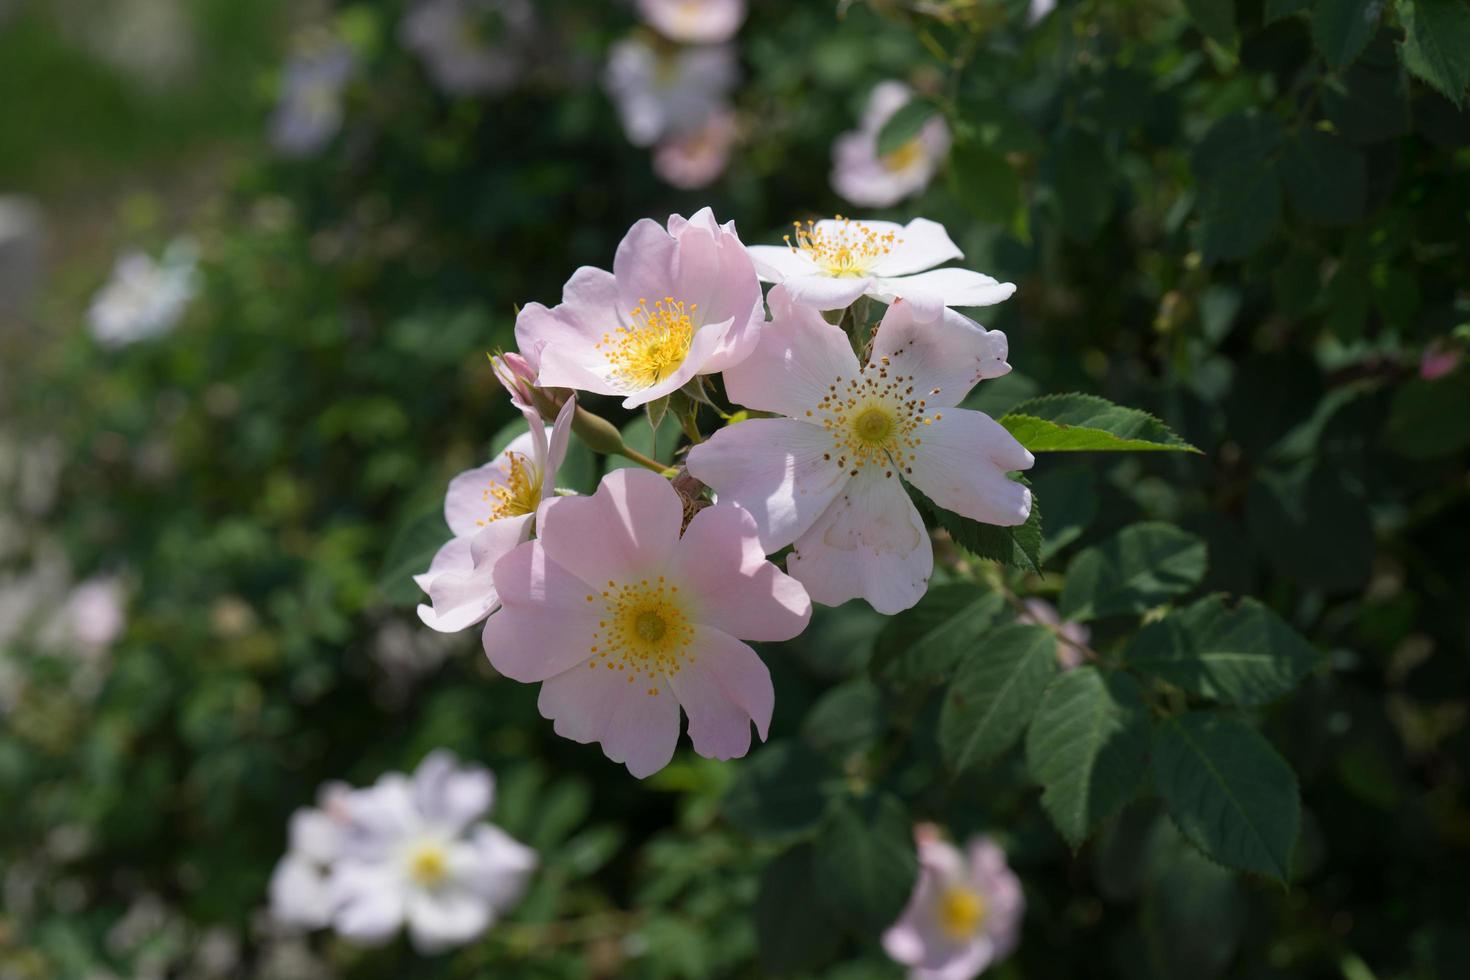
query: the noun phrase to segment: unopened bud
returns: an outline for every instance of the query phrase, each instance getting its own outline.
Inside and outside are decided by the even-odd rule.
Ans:
[[[572,423],[572,430],[592,451],[606,455],[620,455],[625,447],[620,432],[611,422],[586,410],[580,406],[576,407]]]

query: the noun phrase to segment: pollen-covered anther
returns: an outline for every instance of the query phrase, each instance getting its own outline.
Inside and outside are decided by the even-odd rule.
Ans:
[[[603,595],[603,612],[590,651],[594,664],[600,660],[610,669],[628,669],[630,684],[640,671],[652,678],[660,674],[674,676],[691,660],[687,652],[694,637],[694,628],[677,596],[677,589],[661,577],[611,586]],[[656,686],[647,692],[654,697],[659,693]]]
[[[671,297],[666,297],[650,307],[646,299],[640,300],[638,307],[628,313],[629,323],[603,335],[596,348],[603,352],[609,366],[611,379],[628,391],[642,390],[665,380],[683,364],[693,341],[698,304],[686,304]]]
[[[506,458],[506,472],[503,482],[490,482],[482,493],[482,500],[490,506],[489,517],[477,520],[476,525],[483,526],[495,520],[534,513],[540,502],[544,476],[533,460],[520,453],[510,451]]]
[[[882,232],[837,214],[835,225],[819,226],[816,221],[794,222],[794,236],[784,236],[784,241],[794,252],[807,255],[829,275],[841,278],[846,277],[857,278],[865,276],[874,265],[902,242],[893,231]]]

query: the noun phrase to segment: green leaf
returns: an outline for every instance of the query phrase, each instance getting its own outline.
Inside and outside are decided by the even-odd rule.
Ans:
[[[1033,781],[1043,786],[1042,805],[1063,837],[1075,848],[1102,822],[1114,814],[1135,796],[1147,771],[1149,746],[1148,714],[1138,682],[1124,672],[1103,673],[1089,665],[1058,675],[1046,689],[1028,731],[1025,748],[1026,765]]]
[[[940,715],[938,735],[942,755],[950,770],[957,773],[988,763],[1009,749],[1020,737],[1040,701],[1041,696],[1056,669],[1057,639],[1048,629],[1014,622],[986,636],[964,661],[946,693]]]
[[[882,697],[876,686],[866,678],[856,678],[829,690],[808,710],[802,724],[802,734],[808,743],[819,750],[844,755],[865,750],[883,733],[885,725]]]
[[[1234,171],[1253,166],[1259,168],[1263,162],[1275,154],[1285,135],[1281,125],[1274,116],[1255,112],[1237,112],[1222,118],[1212,126],[1191,153],[1191,169],[1202,183],[1227,175]]]
[[[1246,514],[1253,541],[1282,575],[1301,585],[1336,591],[1356,590],[1368,582],[1376,545],[1371,513],[1360,491],[1348,482],[1344,474],[1322,463],[1310,461],[1287,470],[1263,469],[1247,490]]]
[[[1394,393],[1382,440],[1387,449],[1411,459],[1430,459],[1452,455],[1470,447],[1470,412],[1465,409],[1470,403],[1470,371],[1461,370],[1450,376],[1434,380],[1412,379],[1402,384]]]
[[[1047,501],[1047,515],[1042,553],[1043,558],[1049,558],[1081,536],[1098,516],[1098,499],[1097,474],[1091,467],[1082,464],[1044,468],[1032,478],[1036,497]]]
[[[858,935],[873,936],[896,921],[909,896],[918,873],[910,818],[906,809],[897,799],[886,795],[876,795],[860,801],[849,801],[839,807],[831,823],[815,843],[814,873],[823,886],[820,892],[833,916]]]
[[[1126,648],[1125,662],[1196,695],[1235,705],[1263,705],[1291,691],[1320,660],[1316,651],[1270,609],[1255,599],[1247,598],[1231,609],[1220,595],[1211,596],[1145,627]]]
[[[1364,155],[1340,137],[1309,129],[1288,144],[1281,161],[1281,176],[1293,206],[1307,219],[1328,225],[1347,225],[1361,220],[1365,209],[1367,190],[1367,167]]]
[[[1107,223],[1114,207],[1114,188],[1108,177],[1114,170],[1101,138],[1084,130],[1069,128],[1058,140],[1055,151],[1056,171],[1054,185],[1060,227],[1068,237],[1083,243],[1092,241]]]
[[[1312,17],[1312,34],[1316,46],[1332,69],[1341,70],[1357,58],[1376,31],[1382,12],[1383,0],[1315,0]]]
[[[1183,440],[1158,419],[1143,411],[1119,406],[1100,397],[1077,393],[1041,396],[1016,405],[998,421],[1031,452],[1082,451],[1180,451],[1199,453],[1198,449]]]
[[[842,935],[827,914],[820,897],[819,882],[814,869],[814,851],[811,844],[803,843],[783,853],[768,864],[761,873],[754,909],[758,953],[762,969],[768,973],[810,972],[820,967],[836,955]]]
[[[1005,527],[979,522],[939,507],[922,494],[916,487],[909,485],[909,490],[921,512],[927,512],[935,523],[948,532],[958,546],[978,557],[1025,570],[1041,572],[1040,550],[1042,539],[1042,518],[1038,502],[1033,495],[1031,511],[1025,524],[1014,527]]]
[[[939,108],[935,103],[921,99],[914,99],[904,105],[888,119],[879,132],[878,141],[878,153],[880,157],[886,157],[896,152],[918,137],[925,124],[938,113]]]
[[[873,673],[886,683],[901,689],[916,685],[938,684],[951,677],[957,664],[979,645],[980,640],[990,629],[1006,605],[1000,594],[983,590],[972,584],[949,584],[930,588],[917,605],[889,619],[875,642],[872,664]]]
[[[1399,12],[1405,28],[1405,40],[1400,49],[1404,65],[1412,73],[1431,85],[1458,106],[1464,106],[1467,87],[1470,88],[1470,9],[1460,0],[1415,0],[1399,4]]]
[[[1203,186],[1200,201],[1200,223],[1196,233],[1196,244],[1207,262],[1240,260],[1249,256],[1273,237],[1279,224],[1281,207],[1281,187],[1274,168],[1258,160],[1251,166],[1225,173]]]
[[[949,176],[953,193],[974,215],[983,221],[1010,226],[1022,205],[1020,178],[1003,154],[971,138],[960,138],[951,150]]]
[[[1313,0],[1266,0],[1263,18],[1263,24],[1268,25],[1311,7]]]
[[[798,741],[774,741],[755,751],[743,765],[724,802],[725,816],[736,828],[754,838],[777,838],[800,835],[815,829],[825,816],[831,783],[836,775],[823,758],[811,748]]]
[[[1229,48],[1234,45],[1237,39],[1234,21],[1235,12],[1234,0],[1185,0],[1185,6],[1193,22],[1202,34]]]
[[[681,432],[677,418],[671,412],[661,415],[657,430],[651,426],[648,417],[635,417],[621,428],[621,436],[627,446],[664,463],[672,463]],[[639,464],[620,456],[608,456],[606,462],[606,470],[639,466]]]
[[[1285,883],[1289,874],[1291,854],[1300,829],[1300,804],[1296,775],[1265,738],[1241,722],[1211,713],[1190,712],[1160,722],[1153,739],[1153,765],[1157,787],[1181,833],[1206,854],[1226,866],[1269,875]]]
[[[442,513],[442,506],[435,509],[405,523],[394,536],[387,550],[378,582],[379,591],[391,603],[403,605],[409,604],[422,597],[422,592],[413,580],[413,576],[427,571],[436,552],[453,537]]]
[[[1063,620],[1082,620],[1142,612],[1196,586],[1203,577],[1208,562],[1204,540],[1166,523],[1148,522],[1129,526],[1112,538],[1077,555],[1070,566],[1058,606]]]

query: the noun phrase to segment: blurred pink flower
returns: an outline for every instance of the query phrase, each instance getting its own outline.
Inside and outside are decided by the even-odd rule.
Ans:
[[[1034,459],[1006,430],[982,413],[956,407],[978,381],[1008,373],[1006,337],[949,310],[930,324],[917,323],[907,302],[894,301],[876,334],[868,364],[860,366],[845,334],[810,307],[794,303],[783,285],[770,293],[772,317],[752,355],[724,374],[727,393],[739,405],[787,417],[754,419],[726,427],[689,452],[689,473],[753,515],[766,553],[794,543],[787,567],[817,602],[834,605],[858,596],[886,615],[911,607],[924,594],[933,566],[932,546],[919,514],[903,485],[909,481],[939,506],[975,520],[1008,527],[1024,523],[1032,508],[1029,489],[1007,478],[1007,471],[1029,469]]]
[[[72,591],[67,601],[65,614],[71,638],[89,651],[100,652],[110,647],[121,634],[126,624],[124,604],[124,589],[120,581],[111,577],[94,577],[79,584]]]
[[[1458,349],[1449,347],[1436,338],[1423,351],[1419,369],[1420,377],[1426,380],[1436,380],[1453,372],[1461,362],[1462,352]]]
[[[746,17],[746,0],[638,0],[640,13],[646,22],[665,37],[673,41],[688,44],[712,44],[731,40]]]
[[[883,948],[893,960],[910,968],[909,980],[969,980],[1007,956],[1017,945],[1025,901],[1019,880],[1009,868],[1002,849],[986,837],[972,838],[965,853],[935,834],[915,831],[920,874],[910,901],[899,920],[882,935]]]
[[[751,722],[765,739],[775,697],[768,669],[744,640],[779,641],[797,636],[810,621],[810,601],[801,586],[764,559],[751,515],[731,506],[710,506],[696,514],[680,537],[684,503],[667,480],[645,470],[623,469],[607,474],[592,497],[552,499],[541,506],[537,539],[519,547],[496,566],[495,582],[504,607],[487,621],[482,641],[491,664],[505,676],[527,683],[542,682],[538,705],[560,735],[582,743],[599,742],[605,754],[641,779],[667,765],[678,742],[682,706],[696,753],[722,760],[747,754]]]
[[[524,71],[535,29],[535,11],[529,0],[416,0],[399,25],[400,42],[422,58],[436,85],[448,94],[485,94],[505,91],[516,83]]]
[[[1083,662],[1081,648],[1086,646],[1090,639],[1090,628],[1083,624],[1071,621],[1062,621],[1056,607],[1044,599],[1034,597],[1024,600],[1025,612],[1017,617],[1018,621],[1029,623],[1047,628],[1058,634],[1057,659],[1063,670],[1074,669]]]
[[[545,426],[535,409],[522,410],[530,428],[487,464],[457,475],[451,482],[445,500],[444,515],[454,537],[436,552],[428,571],[415,577],[415,581],[431,600],[417,607],[423,623],[440,632],[457,632],[486,618],[498,603],[492,573],[495,562],[530,537],[537,507],[553,494],[555,476],[565,457],[576,400],[569,399],[551,427]]]
[[[820,310],[843,309],[865,294],[890,304],[896,297],[908,301],[916,317],[926,322],[939,316],[945,307],[977,307],[998,304],[1013,295],[1016,286],[967,269],[934,267],[964,256],[940,223],[918,217],[903,226],[887,221],[857,221],[840,217],[796,224],[784,246],[755,245],[747,247],[761,280],[785,285],[791,299]]]
[[[279,100],[270,122],[270,137],[273,146],[284,156],[301,158],[313,156],[325,149],[341,128],[344,118],[343,94],[348,82],[357,71],[356,58],[347,46],[336,40],[314,39],[314,43],[287,63],[283,75]]]
[[[630,143],[645,148],[666,137],[688,133],[700,128],[717,109],[724,105],[740,74],[734,49],[728,45],[688,47],[656,46],[637,36],[616,43],[610,51],[604,85],[614,102]]]
[[[539,385],[625,396],[623,406],[630,409],[672,393],[697,375],[720,372],[743,360],[755,344],[764,316],[761,289],[753,266],[732,222],[721,226],[707,207],[688,219],[676,215],[669,218],[667,229],[646,218],[633,226],[618,247],[612,273],[589,267],[579,268],[564,287],[563,302],[552,310],[534,302],[523,308],[515,324],[518,348],[540,359]]]
[[[722,175],[728,163],[731,150],[737,135],[736,115],[729,108],[722,108],[712,113],[701,127],[688,133],[667,138],[658,145],[654,152],[653,167],[658,176],[670,185],[683,189],[697,189],[709,185]]]
[[[887,81],[876,86],[871,95],[860,128],[838,137],[833,146],[832,186],[843,198],[859,206],[888,207],[926,188],[950,149],[950,132],[944,120],[939,114],[928,120],[912,140],[885,156],[878,153],[878,137],[885,123],[914,96],[912,91],[901,82]]]

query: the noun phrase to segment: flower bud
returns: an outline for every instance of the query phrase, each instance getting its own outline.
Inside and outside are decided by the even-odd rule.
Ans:
[[[569,390],[543,388],[536,386],[540,368],[534,361],[521,353],[512,351],[489,355],[497,379],[509,394],[513,404],[523,411],[536,411],[545,422],[552,423],[570,395]]]

